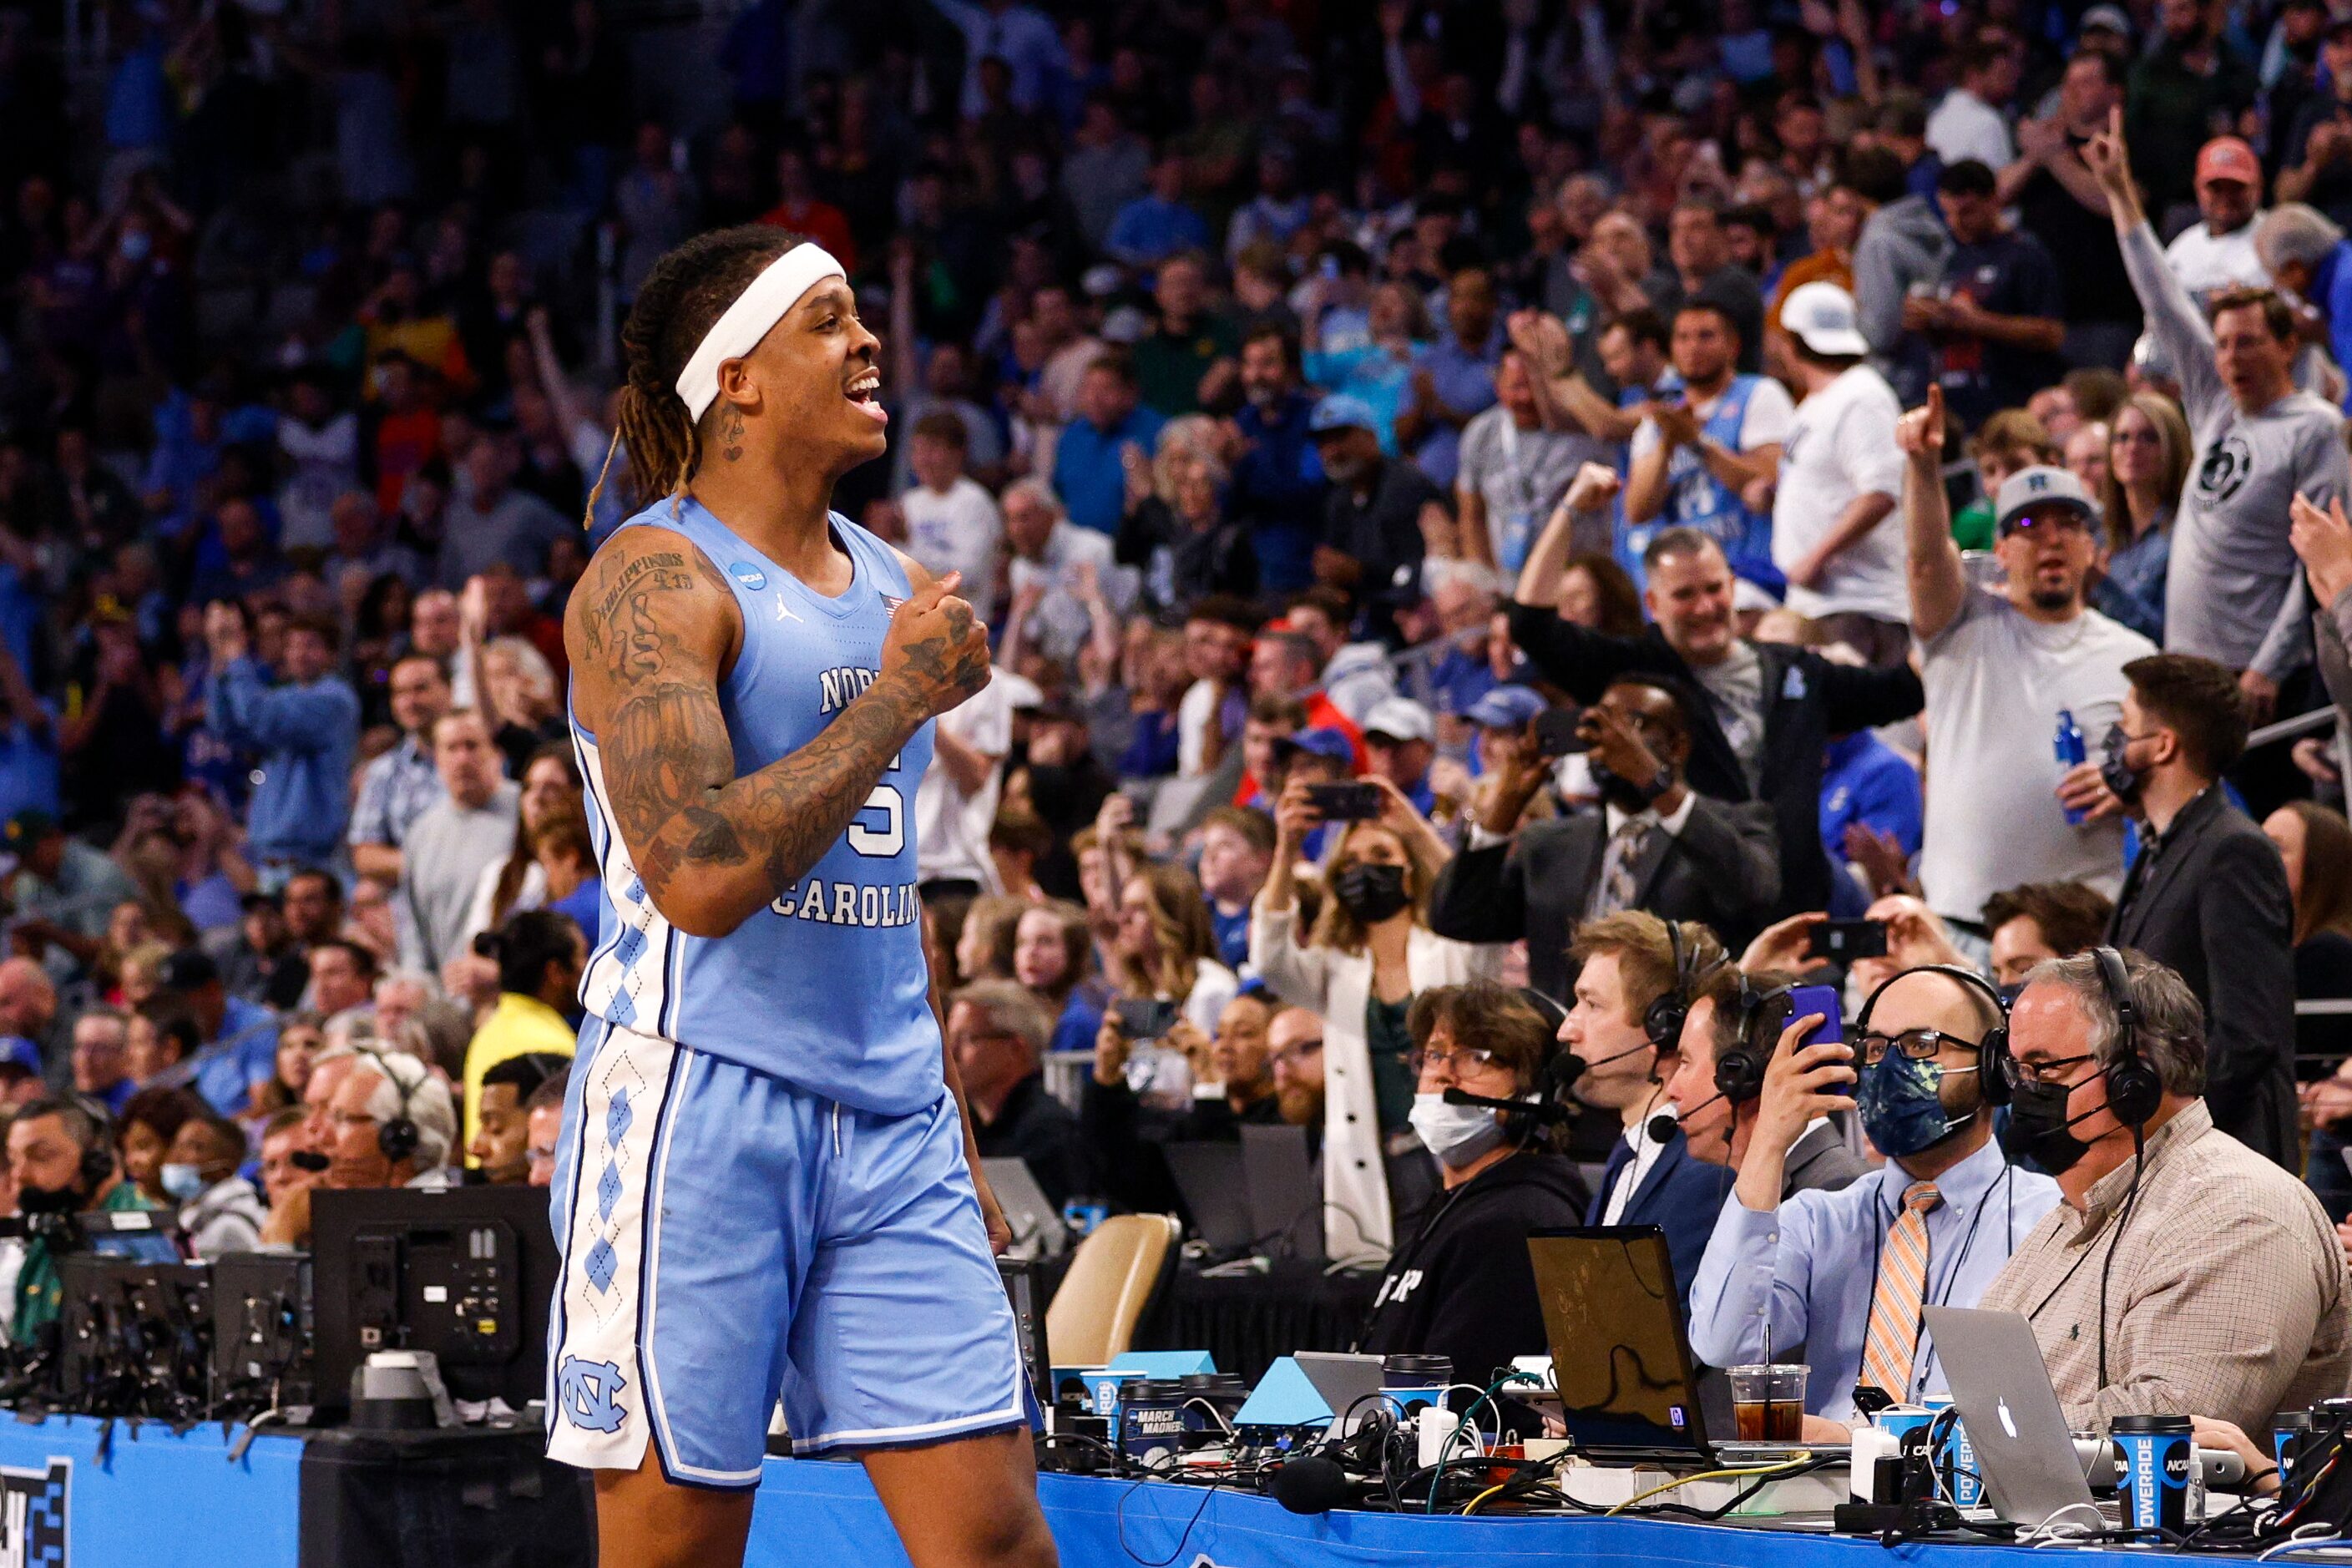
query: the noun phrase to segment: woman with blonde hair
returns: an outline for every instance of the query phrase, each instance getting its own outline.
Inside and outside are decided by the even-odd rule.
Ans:
[[[1255,595],[1257,585],[1256,560],[1244,526],[1227,515],[1223,501],[1232,477],[1216,422],[1202,416],[1183,416],[1163,427],[1148,468],[1139,458],[1130,463],[1128,504],[1116,541],[1116,560],[1141,570],[1145,595],[1154,606],[1180,611],[1209,594]]]
[[[2098,498],[2105,523],[2108,560],[2089,601],[2099,612],[2162,644],[2171,525],[2192,459],[2192,437],[2179,405],[2159,392],[2143,390],[2133,394],[2117,410],[2110,425],[2106,480]]]
[[[1439,937],[1426,927],[1426,900],[1450,852],[1428,823],[1388,781],[1374,777],[1384,801],[1380,817],[1340,826],[1324,865],[1322,905],[1307,934],[1301,936],[1297,865],[1306,838],[1324,821],[1300,779],[1287,783],[1276,807],[1276,842],[1272,868],[1252,910],[1250,963],[1283,1001],[1323,1015],[1326,1097],[1323,1157],[1327,1247],[1333,1259],[1387,1254],[1395,1243],[1394,1214],[1416,1208],[1435,1189],[1436,1174],[1409,1121],[1416,1084],[1408,1017],[1412,998],[1423,991],[1498,975],[1507,949],[1502,945],[1474,945]]]

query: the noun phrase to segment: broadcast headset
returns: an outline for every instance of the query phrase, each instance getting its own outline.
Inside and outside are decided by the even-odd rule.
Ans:
[[[371,1061],[399,1095],[401,1102],[395,1114],[379,1124],[377,1137],[379,1150],[389,1163],[397,1164],[414,1156],[421,1144],[421,1132],[413,1117],[413,1096],[426,1079],[421,1073],[414,1085],[404,1083],[394,1069],[389,1054],[368,1047],[357,1047],[357,1053]]]
[[[2008,1005],[1998,989],[1979,972],[1960,965],[1935,963],[1901,970],[1874,988],[1864,1001],[1853,1023],[1856,1038],[1866,1033],[1876,1002],[1895,981],[1921,973],[1941,974],[1982,995],[1991,1005],[1996,1022],[1977,1043],[1980,1097],[1988,1106],[2008,1105],[2015,1080],[2013,1061],[2009,1053]]]
[[[1759,990],[1745,973],[1739,974],[1737,1000],[1738,1044],[1716,1058],[1713,1079],[1717,1094],[1736,1106],[1759,1099],[1763,1090],[1766,1069],[1777,1044],[1778,1031],[1769,1026],[1769,1009],[1775,1002],[1789,998],[1793,987],[1784,984]]]
[[[1668,936],[1674,973],[1673,986],[1652,1002],[1643,1015],[1643,1028],[1651,1046],[1660,1051],[1674,1051],[1679,1047],[1679,1038],[1692,1004],[1693,977],[1690,972],[1690,958],[1680,938],[1678,923],[1669,919],[1664,922]]]

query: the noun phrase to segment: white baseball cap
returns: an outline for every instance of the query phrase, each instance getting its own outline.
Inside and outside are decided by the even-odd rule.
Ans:
[[[1425,706],[1409,698],[1391,696],[1376,702],[1366,713],[1360,727],[1366,737],[1377,734],[1400,742],[1432,741],[1435,735],[1433,717]]]
[[[1783,302],[1780,317],[1782,327],[1817,354],[1839,356],[1868,354],[1870,345],[1857,328],[1855,301],[1850,291],[1829,281],[1813,281],[1793,289]]]

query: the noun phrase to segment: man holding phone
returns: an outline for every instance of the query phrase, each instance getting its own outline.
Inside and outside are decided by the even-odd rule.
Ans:
[[[1779,871],[1769,816],[1759,804],[1728,805],[1692,790],[1684,775],[1691,747],[1690,710],[1695,702],[1664,678],[1630,675],[1610,684],[1578,722],[1577,739],[1587,751],[1603,805],[1513,829],[1551,773],[1533,723],[1512,742],[1463,851],[1449,860],[1433,890],[1430,923],[1439,934],[1477,943],[1528,940],[1529,984],[1549,996],[1566,997],[1572,977],[1566,949],[1580,921],[1637,909],[1673,920],[1699,921],[1737,943],[1753,933],[1779,890]]]
[[[1658,674],[1686,684],[1705,695],[1689,715],[1688,783],[1698,794],[1726,802],[1759,801],[1769,805],[1778,839],[1779,888],[1768,915],[1827,908],[1832,873],[1820,837],[1824,766],[1830,738],[1897,721],[1919,712],[1924,692],[1909,668],[1859,668],[1831,662],[1815,650],[1752,641],[1738,635],[1733,609],[1734,575],[1721,546],[1706,533],[1681,526],[1662,531],[1643,552],[1647,581],[1643,604],[1653,623],[1636,637],[1612,636],[1565,621],[1557,612],[1558,597],[1574,541],[1574,513],[1608,506],[1620,483],[1611,469],[1588,464],[1531,552],[1508,612],[1511,637],[1537,670],[1579,701],[1592,702],[1616,679]]]
[[[1767,1343],[1807,1347],[1809,1415],[1843,1424],[1856,1415],[1856,1386],[1867,1384],[1897,1403],[1945,1386],[1920,1319],[1925,1304],[1973,1306],[2014,1249],[2059,1198],[2055,1182],[2007,1164],[1977,1081],[1982,1040],[2006,1021],[1988,984],[1937,967],[1900,973],[1872,994],[1853,1029],[1842,1029],[1834,1010],[1804,1005],[1782,1032],[1765,1074],[1755,1129],[1689,1294],[1693,1352],[1712,1365],[1759,1361]],[[1788,1153],[1816,1118],[1855,1110],[1888,1163],[1841,1190],[1781,1194]],[[1835,1440],[1843,1434],[1809,1417],[1809,1439]]]
[[[1790,1012],[1790,991],[1799,977],[1782,971],[1748,975],[1727,966],[1713,974],[1690,1005],[1665,1083],[1667,1098],[1678,1108],[1677,1121],[1693,1158],[1738,1171],[1753,1141],[1761,1112],[1759,1080],[1723,1072],[1718,1067],[1733,1053],[1747,1053],[1752,1060],[1771,1049]],[[1782,1200],[1804,1190],[1839,1190],[1868,1171],[1836,1124],[1822,1115],[1811,1120],[1783,1156]]]

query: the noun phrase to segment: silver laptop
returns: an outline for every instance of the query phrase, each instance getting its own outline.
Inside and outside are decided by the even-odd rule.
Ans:
[[[1334,1437],[1345,1436],[1371,1411],[1370,1398],[1382,1388],[1383,1357],[1360,1353],[1300,1352],[1293,1359],[1332,1412],[1334,1419],[1328,1434]]]
[[[1013,1238],[1006,1256],[1016,1260],[1038,1260],[1060,1257],[1066,1248],[1069,1236],[1060,1213],[1050,1204],[1023,1159],[1016,1155],[982,1159],[982,1167],[1011,1228]]]
[[[2017,1312],[1929,1306],[1923,1312],[1984,1483],[1987,1497],[1999,1517],[2021,1527],[2037,1527],[2063,1510],[2074,1509],[2082,1521],[2095,1527],[2098,1517],[2063,1412],[2029,1321]]]

